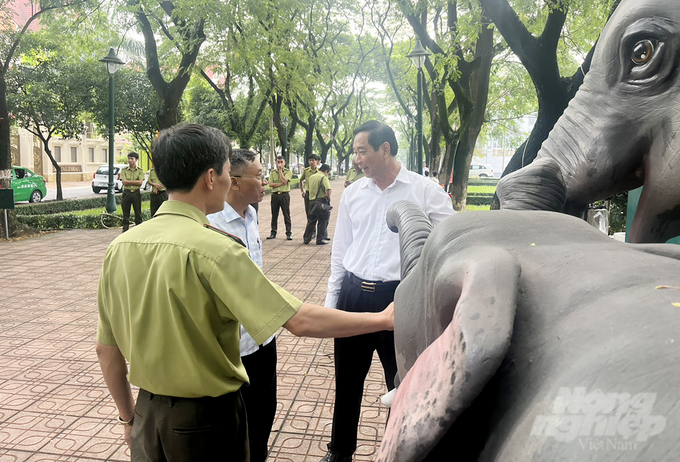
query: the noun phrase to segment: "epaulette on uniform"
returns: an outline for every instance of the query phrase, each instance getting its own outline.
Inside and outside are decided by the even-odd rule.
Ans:
[[[245,243],[238,237],[222,230],[209,224],[204,224],[204,227],[219,233],[234,240],[234,241],[244,247],[246,247]]]

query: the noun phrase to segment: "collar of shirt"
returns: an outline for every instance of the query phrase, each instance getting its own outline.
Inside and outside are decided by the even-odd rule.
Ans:
[[[245,218],[241,217],[235,209],[226,201],[223,210],[207,217],[211,224],[216,227],[240,238],[246,244],[251,258],[261,269],[263,265],[261,243],[259,237],[259,229],[257,221],[257,216],[253,207],[249,205],[245,213]]]
[[[203,225],[209,223],[209,220],[203,212],[197,208],[185,202],[174,200],[167,200],[161,205],[156,214],[156,216],[161,215],[168,214],[184,216],[190,218]]]
[[[395,183],[398,182],[408,184],[412,183],[411,179],[401,163],[399,163],[400,169],[395,179],[385,190],[394,187]],[[375,191],[380,192],[382,191],[373,179],[367,179],[367,181],[363,181],[360,185],[361,188],[369,188]]]

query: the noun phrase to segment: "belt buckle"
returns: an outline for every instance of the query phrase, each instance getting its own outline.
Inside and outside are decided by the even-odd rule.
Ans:
[[[376,288],[376,283],[372,282],[361,281],[361,287],[362,291],[369,292],[375,292]]]

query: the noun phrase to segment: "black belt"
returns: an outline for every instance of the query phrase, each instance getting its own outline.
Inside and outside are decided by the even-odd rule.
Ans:
[[[134,193],[140,191],[140,189],[133,190],[129,189],[125,189],[123,190],[130,193]]]
[[[391,291],[395,290],[398,285],[401,281],[374,281],[364,280],[355,276],[353,273],[348,273],[348,275],[350,282],[358,287],[360,287],[362,291],[367,292],[374,292]]]
[[[177,397],[155,394],[140,388],[139,391],[139,395],[138,399],[143,398],[149,400],[157,400],[159,399],[164,403],[171,407],[176,403],[184,401],[195,402],[199,402],[208,405],[215,403],[227,401],[235,402],[238,397],[239,391],[222,395],[217,397],[203,397],[193,398]]]
[[[274,194],[287,194],[290,192],[288,191],[275,191]]]

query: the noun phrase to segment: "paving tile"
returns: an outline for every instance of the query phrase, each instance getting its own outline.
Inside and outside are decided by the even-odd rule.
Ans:
[[[130,453],[123,440],[122,427],[114,421],[117,411],[104,383],[94,350],[97,321],[96,295],[101,261],[107,246],[120,232],[114,230],[74,230],[46,234],[36,238],[10,242],[0,241],[0,289],[4,296],[0,301],[0,462],[130,461]],[[331,433],[334,393],[333,339],[297,338],[282,328],[277,335],[278,371],[278,400],[275,420],[270,438],[271,450],[269,461],[294,462],[318,462],[326,452]],[[263,241],[264,271],[271,279],[308,303],[323,304],[330,268],[329,261],[332,246],[302,245],[305,217],[301,197],[294,193],[291,202],[294,241],[276,239]],[[383,372],[376,357],[367,378],[358,431],[358,445],[355,461],[372,461],[383,434],[388,411],[377,402],[385,390]],[[266,197],[260,207],[260,235],[269,235],[270,198]],[[335,226],[333,213],[328,233],[333,234]],[[337,190],[342,190],[342,180],[332,183]],[[44,275],[38,280],[33,276],[38,268]]]

